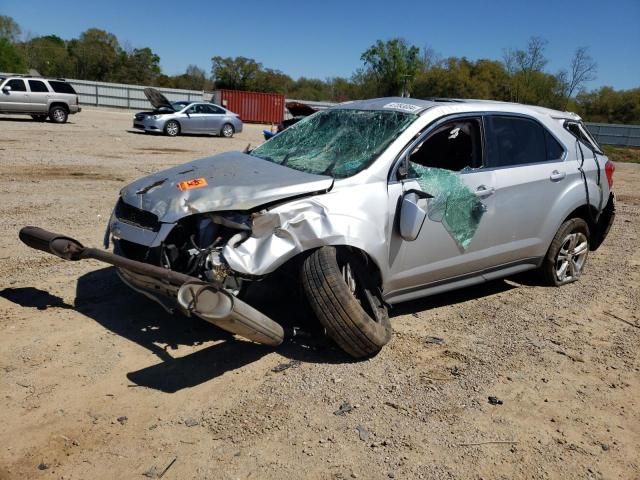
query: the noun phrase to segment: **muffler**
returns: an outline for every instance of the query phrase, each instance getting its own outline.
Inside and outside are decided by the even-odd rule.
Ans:
[[[282,326],[225,290],[214,284],[204,282],[197,278],[164,268],[133,260],[98,249],[85,247],[73,238],[47,231],[38,227],[28,226],[20,230],[19,237],[22,242],[32,248],[50,253],[66,260],[75,261],[86,259],[95,259],[114,266],[179,287],[177,293],[177,302],[185,314],[189,315],[193,314],[231,333],[237,334],[255,342],[272,346],[280,345],[285,337]]]

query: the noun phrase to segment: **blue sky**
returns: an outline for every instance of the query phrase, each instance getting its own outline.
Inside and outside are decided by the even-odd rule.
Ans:
[[[182,73],[190,63],[210,71],[212,55],[252,57],[267,67],[281,70],[295,78],[302,76],[321,78],[351,75],[361,64],[359,55],[378,39],[388,39],[399,35],[420,48],[428,45],[443,56],[465,56],[471,59],[486,58],[501,59],[505,47],[525,47],[528,38],[534,35],[548,39],[548,70],[552,72],[568,66],[575,47],[587,45],[598,64],[598,77],[589,87],[608,85],[621,89],[640,87],[640,0],[620,0],[609,2],[601,0],[524,2],[499,0],[417,1],[392,0],[359,2],[329,0],[312,2],[302,0],[275,2],[260,1],[210,2],[192,0],[143,2],[114,0],[109,2],[22,0],[0,0],[0,14],[12,16],[25,32],[34,35],[55,34],[66,39],[76,37],[87,28],[98,27],[116,34],[120,41],[134,47],[149,47],[160,56],[163,72],[170,74]]]

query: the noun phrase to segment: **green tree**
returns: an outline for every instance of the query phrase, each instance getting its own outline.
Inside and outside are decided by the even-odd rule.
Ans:
[[[184,89],[195,90],[208,90],[212,89],[212,83],[207,77],[205,71],[195,65],[189,65],[184,74],[179,75],[172,77],[172,84],[167,86]]]
[[[74,73],[75,69],[67,48],[65,41],[59,37],[54,35],[37,37],[21,44],[20,48],[24,53],[27,64],[29,68],[37,70],[41,75],[48,76],[63,77]]]
[[[225,89],[248,90],[255,85],[255,81],[258,74],[262,68],[262,64],[258,63],[253,59],[242,57],[230,57],[214,56],[212,59],[212,77],[215,83],[215,87]]]
[[[21,33],[21,29],[19,25],[15,22],[13,18],[8,16],[0,15],[0,39],[6,39],[10,43],[16,43],[18,40]]]
[[[160,57],[149,48],[145,47],[140,49],[136,48],[128,52],[122,51],[120,54],[120,60],[115,70],[110,76],[111,80],[124,83],[132,83],[144,85],[152,85],[161,72],[160,65]]]
[[[24,73],[26,70],[26,63],[20,51],[6,38],[0,38],[0,71],[14,73]]]
[[[111,79],[121,59],[121,54],[122,50],[116,36],[103,30],[95,28],[91,28],[82,33],[78,39],[74,39],[69,42],[69,52],[75,59],[77,78],[101,81],[107,81]]]
[[[361,58],[367,71],[376,79],[379,95],[408,95],[416,75],[421,65],[418,47],[410,46],[402,38],[395,38],[384,42],[379,40],[362,54]]]
[[[294,83],[291,77],[278,70],[267,68],[266,69],[262,69],[257,72],[254,79],[249,87],[252,90],[262,92],[269,92],[286,93],[293,87]]]

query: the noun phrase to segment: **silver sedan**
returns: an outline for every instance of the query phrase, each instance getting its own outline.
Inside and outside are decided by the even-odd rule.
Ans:
[[[135,114],[132,127],[148,132],[163,133],[169,136],[176,136],[180,134],[207,134],[218,135],[228,138],[242,131],[243,124],[238,115],[220,106],[211,103],[201,102],[188,102],[182,101],[170,103],[161,93],[154,89],[146,89],[145,93],[156,110],[149,112],[140,112]]]

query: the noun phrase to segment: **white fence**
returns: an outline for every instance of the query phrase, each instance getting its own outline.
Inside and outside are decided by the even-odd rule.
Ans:
[[[593,123],[586,123],[587,126],[590,132],[600,144],[608,145],[621,146],[640,147],[640,125],[623,125],[615,124]]]
[[[80,104],[88,105],[126,108],[135,109],[149,109],[150,105],[144,94],[144,86],[91,81],[84,80],[66,79],[74,88],[78,94]],[[190,101],[197,101],[208,100],[210,96],[205,97],[205,93],[202,91],[162,88],[157,89],[162,93],[171,101],[185,100]]]

